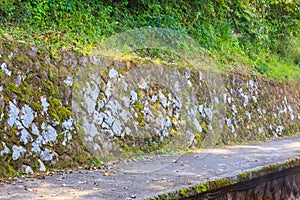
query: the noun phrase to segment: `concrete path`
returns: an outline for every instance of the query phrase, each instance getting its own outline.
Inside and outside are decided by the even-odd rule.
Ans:
[[[300,158],[300,137],[296,137],[250,145],[229,146],[224,148],[205,150],[189,154],[168,156],[161,156],[156,158],[139,161],[134,161],[119,163],[112,166],[105,170],[79,170],[75,172],[65,172],[58,174],[44,177],[43,179],[31,178],[18,179],[9,183],[4,182],[0,184],[0,199],[56,199],[73,199],[142,199],[155,196],[162,193],[174,191],[180,188],[187,187],[208,181],[226,177],[233,177],[243,172],[262,168],[264,166],[276,163],[283,163],[292,158]]]

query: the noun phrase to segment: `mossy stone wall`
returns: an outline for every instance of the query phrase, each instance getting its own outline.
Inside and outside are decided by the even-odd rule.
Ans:
[[[153,65],[141,66],[141,62],[114,60],[104,62],[92,56],[84,56],[62,49],[43,48],[23,43],[18,43],[8,40],[1,40],[0,45],[0,177],[12,175],[16,172],[44,171],[53,168],[61,168],[72,167],[91,163],[91,159],[111,159],[111,154],[122,149],[126,151],[144,152],[155,151],[159,149],[178,135],[184,135],[184,146],[194,148],[205,147],[204,140],[211,130],[212,116],[222,101],[222,109],[217,112],[223,116],[217,123],[219,127],[218,137],[214,137],[215,141],[209,146],[258,141],[285,136],[299,135],[300,131],[300,83],[279,83],[256,74],[229,71],[217,75],[223,79],[219,82],[215,80],[214,72],[211,74],[197,71],[182,67],[177,69],[166,66],[156,66],[149,71]],[[88,110],[84,112],[74,112],[74,100],[87,106]],[[147,72],[155,73],[157,77],[153,83],[147,82]],[[88,70],[100,65],[105,65],[105,69],[101,73]],[[211,85],[217,85],[222,88],[219,92],[209,91]],[[92,87],[88,82],[93,78],[100,81]],[[189,90],[194,92],[191,97]],[[187,127],[179,130],[178,127]],[[166,71],[171,72],[166,76]]]

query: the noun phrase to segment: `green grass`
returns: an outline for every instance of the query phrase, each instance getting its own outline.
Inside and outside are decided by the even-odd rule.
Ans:
[[[200,0],[191,2],[180,0],[165,0],[161,1],[155,0],[131,0],[127,1],[115,0],[102,1],[98,0],[35,0],[31,1],[9,0],[1,0],[0,5],[0,37],[8,38],[38,45],[47,46],[53,49],[64,48],[88,54],[104,40],[112,35],[135,28],[148,26],[159,27],[176,30],[191,37],[212,56],[223,69],[234,69],[238,66],[250,68],[269,77],[283,81],[300,79],[300,5],[299,1],[279,0],[270,0],[248,1],[236,0],[232,1],[216,0]],[[161,56],[153,55],[149,57],[157,57],[161,60]]]

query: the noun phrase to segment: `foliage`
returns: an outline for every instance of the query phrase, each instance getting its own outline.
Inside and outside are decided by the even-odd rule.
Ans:
[[[276,57],[280,60],[285,60],[291,64],[291,68],[296,68],[298,74],[300,53],[299,47],[300,13],[300,1],[286,0],[255,0],[251,1],[233,0],[202,0],[194,1],[172,0],[110,0],[106,1],[100,0],[9,0],[1,0],[0,5],[0,16],[1,28],[0,35],[8,34],[17,39],[58,47],[65,46],[75,49],[85,49],[89,46],[93,46],[113,34],[133,28],[148,26],[174,29],[189,35],[214,54],[221,64],[226,64],[241,60],[245,60],[262,73],[272,74],[265,65],[259,66],[259,63],[268,63],[271,57]]]

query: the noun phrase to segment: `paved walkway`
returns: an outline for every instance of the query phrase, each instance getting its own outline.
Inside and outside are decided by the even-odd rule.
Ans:
[[[66,172],[51,176],[47,176],[43,179],[28,178],[23,180],[19,179],[10,184],[6,183],[0,183],[0,199],[56,199],[73,199],[143,199],[148,197],[152,197],[158,194],[194,185],[219,178],[235,176],[243,172],[261,168],[267,165],[277,163],[283,163],[289,159],[294,158],[300,158],[300,137],[296,137],[257,144],[232,146],[216,149],[204,150],[190,154],[167,156],[162,156],[157,158],[140,161],[132,161],[125,163],[119,163],[107,170],[83,170],[70,173]]]

